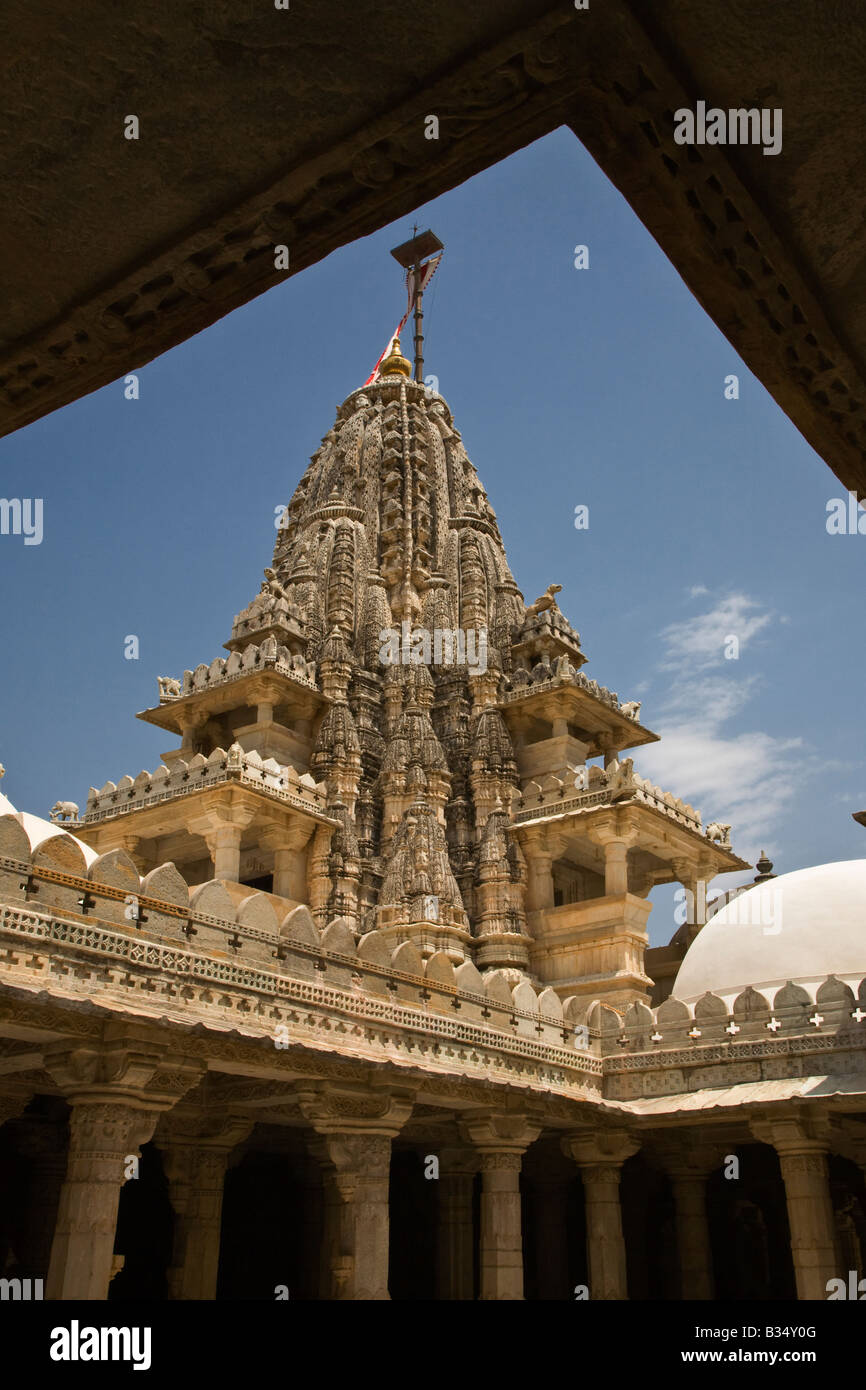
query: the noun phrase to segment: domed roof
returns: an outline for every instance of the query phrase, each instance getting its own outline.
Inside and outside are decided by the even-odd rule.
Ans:
[[[746,986],[782,986],[788,981],[805,985],[822,981],[831,973],[855,988],[866,975],[866,859],[825,864],[785,874],[758,885],[730,900],[702,929],[683,960],[672,991],[674,997],[691,1004],[707,991],[730,1000]]]
[[[52,822],[26,812],[12,812],[27,834],[32,851],[36,850],[41,844],[49,839],[62,835],[72,840],[82,851],[88,868],[100,856],[93,848],[65,830],[62,823]]]

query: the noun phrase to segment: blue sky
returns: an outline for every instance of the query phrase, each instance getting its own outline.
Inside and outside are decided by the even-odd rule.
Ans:
[[[256,592],[274,541],[274,509],[287,501],[341,401],[367,377],[404,306],[400,272],[388,251],[418,226],[433,226],[447,248],[425,303],[426,371],[436,375],[498,516],[514,574],[529,603],[553,581],[563,585],[559,603],[581,634],[589,676],[643,705],[641,720],[664,736],[661,744],[635,754],[636,769],[732,828],[733,845],[750,861],[765,847],[779,872],[865,853],[864,832],[850,817],[866,804],[861,752],[863,651],[861,615],[866,537],[828,535],[826,506],[843,488],[715,328],[629,207],[570,133],[562,129],[379,233],[344,248],[140,370],[140,400],[127,401],[121,380],[0,442],[0,490],[5,497],[43,498],[45,536],[39,546],[0,535],[4,649],[0,759],[8,771],[2,789],[18,807],[44,815],[57,798],[85,801],[88,787],[156,766],[170,740],[131,716],[157,699],[156,679],[221,655],[234,616]],[[671,935],[670,898],[655,894],[654,942]],[[728,373],[739,376],[739,400],[723,396]],[[574,508],[589,506],[589,528],[574,529]],[[124,659],[124,638],[139,638],[139,660]],[[589,269],[573,266],[578,243],[589,247]],[[738,637],[739,659],[724,659],[725,641]]]

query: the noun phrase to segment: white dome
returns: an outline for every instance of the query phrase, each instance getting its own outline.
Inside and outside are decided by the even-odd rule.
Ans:
[[[672,996],[690,1004],[709,991],[730,1003],[746,987],[782,986],[788,981],[807,987],[816,985],[832,974],[852,986],[856,996],[859,983],[866,975],[866,859],[825,864],[789,873],[755,886],[730,901],[708,921],[686,953],[672,990]]]
[[[99,857],[98,853],[82,841],[65,831],[62,824],[49,821],[26,812],[13,812],[12,813],[22,826],[29,839],[31,850],[35,850],[42,842],[59,835],[65,835],[70,839],[82,850],[88,868]]]

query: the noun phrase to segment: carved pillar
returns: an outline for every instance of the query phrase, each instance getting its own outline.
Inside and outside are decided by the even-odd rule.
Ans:
[[[151,1042],[145,1029],[110,1023],[104,1025],[102,1041],[72,1046],[66,1041],[45,1046],[45,1068],[61,1088],[71,1109],[69,1146],[65,1180],[61,1192],[46,1285],[47,1299],[105,1300],[114,1268],[113,1253],[120,1188],[126,1180],[126,1160],[139,1156],[140,1146],[150,1139],[160,1113],[172,1107],[183,1094],[201,1078],[203,1066],[165,1052]]]
[[[626,1251],[623,1238],[619,1189],[622,1164],[640,1148],[639,1142],[623,1131],[598,1131],[587,1135],[568,1136],[562,1140],[563,1152],[578,1163],[583,1181],[586,1213],[587,1247],[589,1278],[589,1292],[591,1300],[623,1300],[628,1298]]]
[[[252,1131],[252,1121],[226,1118],[203,1121],[171,1116],[161,1127],[156,1143],[165,1155],[165,1168],[175,1220],[172,1262],[168,1275],[170,1298],[178,1300],[214,1300],[217,1287],[224,1180],[233,1149]]]
[[[778,1154],[785,1190],[798,1300],[826,1300],[827,1282],[840,1274],[835,1245],[835,1221],[830,1190],[826,1140],[808,1120],[767,1118],[752,1121],[751,1128],[756,1139],[773,1146]]]
[[[125,1179],[124,1166],[128,1156],[137,1155],[141,1144],[150,1138],[159,1115],[116,1100],[94,1102],[83,1100],[72,1102],[68,1164],[60,1199],[46,1287],[47,1299],[106,1300],[111,1276],[119,1194]]]
[[[683,1135],[676,1139],[653,1144],[653,1150],[669,1177],[676,1215],[678,1265],[680,1269],[680,1298],[713,1298],[713,1256],[706,1205],[706,1180],[721,1161],[721,1150],[716,1150],[712,1144],[696,1143],[695,1136]]]
[[[480,1161],[472,1150],[446,1148],[439,1153],[438,1207],[437,1297],[442,1300],[472,1300],[474,1296],[473,1240],[473,1183]]]
[[[554,890],[552,866],[555,855],[554,849],[549,840],[542,832],[536,830],[525,833],[522,843],[528,874],[526,903],[528,911],[539,911],[554,906]]]
[[[680,1282],[680,1295],[683,1300],[711,1300],[714,1296],[713,1262],[707,1213],[707,1177],[720,1162],[720,1154],[709,1146],[690,1144],[686,1135],[675,1142],[654,1145],[654,1150],[668,1175],[674,1200]]]
[[[597,735],[597,745],[603,754],[603,761],[604,769],[608,770],[617,759],[617,750],[613,747],[614,739],[613,735],[601,733]]]
[[[689,860],[676,859],[672,865],[677,877],[686,894],[686,912],[685,933],[689,942],[695,938],[707,921],[707,884],[712,875],[712,867]]]
[[[247,807],[224,805],[208,811],[199,817],[190,819],[188,826],[191,832],[204,838],[213,863],[213,878],[239,882],[241,845],[243,834],[255,817],[255,812]]]
[[[182,738],[181,753],[185,758],[189,759],[195,755],[201,734],[210,717],[207,712],[181,707],[177,712]]]
[[[240,854],[242,834],[242,827],[234,825],[225,825],[214,831],[207,838],[208,847],[212,858],[215,878],[238,882],[240,873]]]
[[[628,892],[628,840],[612,839],[605,844],[605,896],[622,894]]]
[[[639,841],[639,830],[628,813],[619,812],[613,814],[606,819],[593,822],[588,831],[589,839],[603,847],[605,860],[605,896],[618,896],[628,892],[628,850]]]
[[[483,1113],[465,1116],[460,1125],[461,1131],[479,1152],[482,1177],[481,1216],[481,1280],[480,1299],[485,1300],[522,1300],[524,1295],[521,1204],[519,1180],[523,1153],[542,1131],[522,1116]]]
[[[698,1173],[682,1171],[671,1175],[672,1192],[674,1196],[682,1299],[711,1300],[714,1295],[712,1260],[706,1202],[706,1176]]]
[[[298,822],[285,828],[269,827],[261,832],[259,838],[261,845],[274,851],[273,882],[273,894],[304,904],[308,898],[307,875],[307,847],[315,827],[314,822]]]
[[[326,1231],[331,1269],[330,1297],[339,1300],[387,1300],[389,1255],[389,1187],[391,1143],[412,1111],[411,1094],[361,1091],[346,1092],[318,1086],[298,1090],[301,1110],[323,1142],[312,1148],[327,1160],[326,1197]]]

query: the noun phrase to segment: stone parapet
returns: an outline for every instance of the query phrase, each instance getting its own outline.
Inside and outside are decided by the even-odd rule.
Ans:
[[[307,773],[299,774],[292,766],[280,765],[274,758],[262,759],[256,751],[246,752],[237,744],[228,749],[217,748],[207,757],[198,753],[188,761],[176,758],[170,767],[162,765],[152,772],[142,771],[134,778],[125,775],[117,784],[109,781],[100,789],[91,788],[81,825],[89,825],[227,783],[253,788],[276,800],[301,809],[324,813],[326,798],[325,783],[318,783]]]

